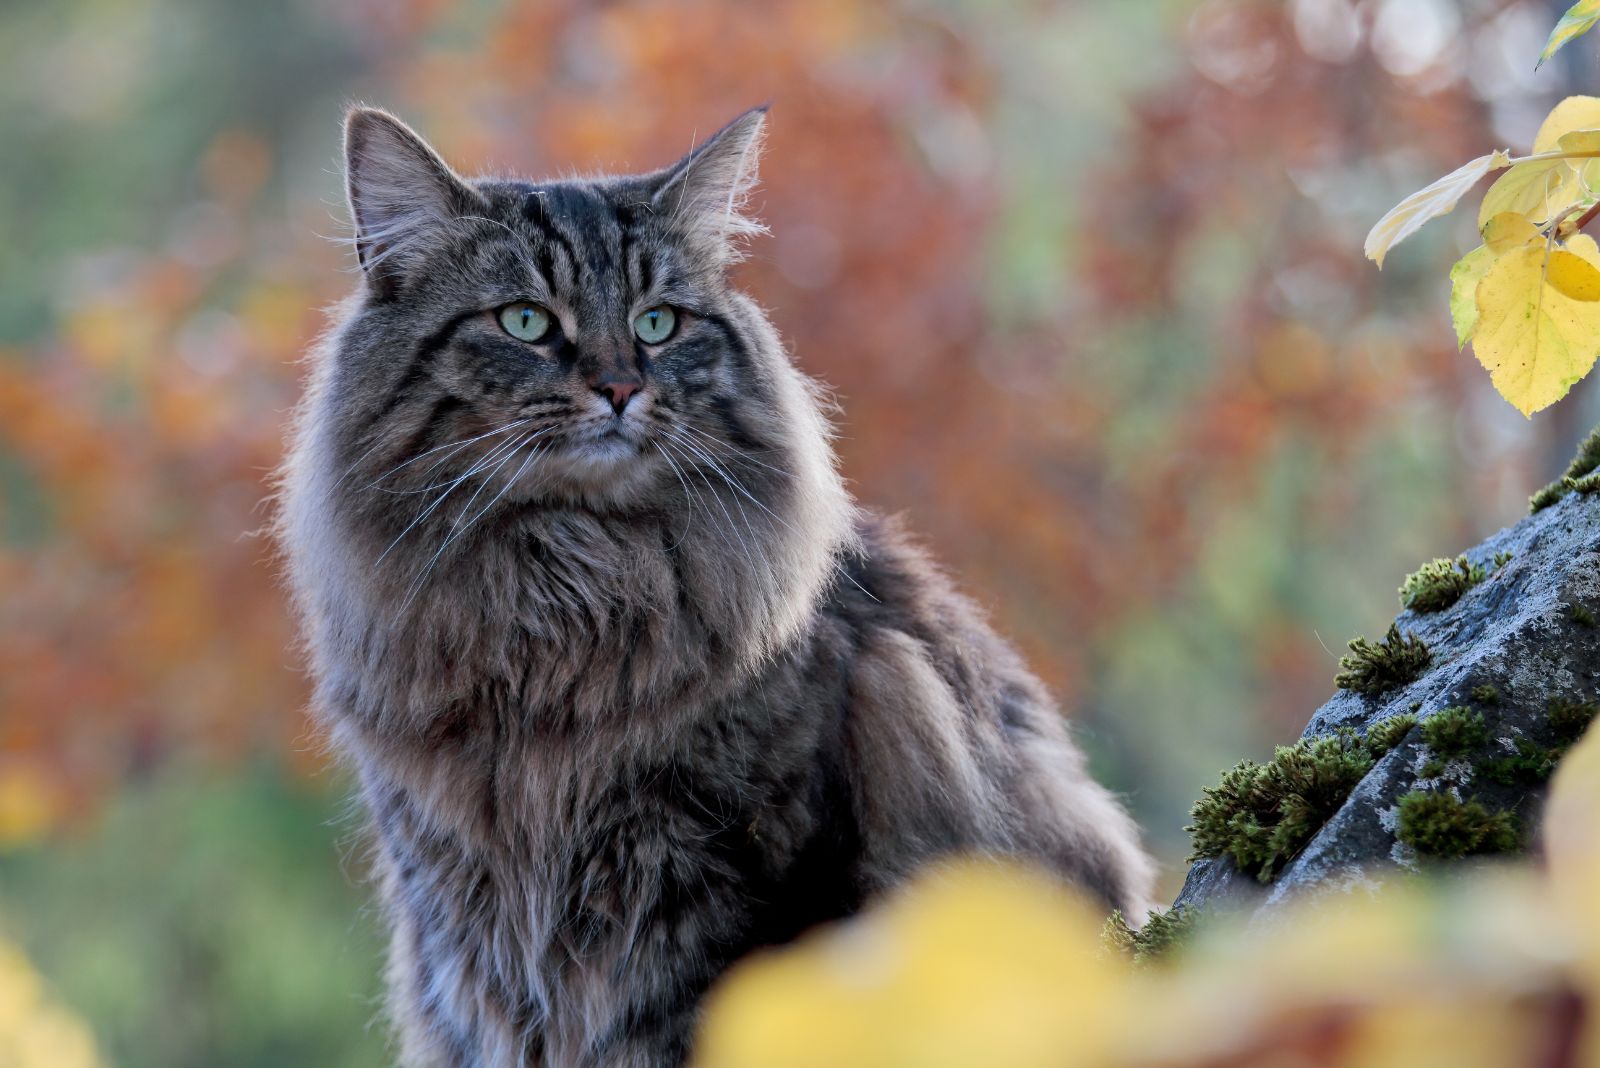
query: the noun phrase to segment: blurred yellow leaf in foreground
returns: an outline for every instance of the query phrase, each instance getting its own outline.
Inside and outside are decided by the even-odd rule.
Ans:
[[[1098,944],[1096,912],[1039,875],[974,862],[949,865],[925,876],[866,914],[741,965],[712,993],[697,1053],[697,1068],[943,1068],[947,1066],[1146,1066],[1295,1065],[1346,1068],[1491,1068],[1531,1064],[1600,1066],[1600,914],[1593,908],[1600,868],[1600,733],[1595,732],[1568,756],[1553,786],[1546,819],[1547,875],[1528,862],[1453,870],[1445,876],[1373,882],[1356,873],[1329,874],[1329,892],[1260,915],[1212,916],[1201,924],[1198,940],[1161,965],[1136,967]]]
[[[93,1039],[85,1026],[73,1015],[47,998],[40,980],[25,957],[9,943],[0,940],[0,1066],[7,1068],[96,1068],[101,1062]]]
[[[733,980],[715,993],[699,1054],[702,1068],[816,1068],[1004,1065],[1027,1066],[1061,1065],[1064,1050],[1087,1063],[1122,1031],[1129,1004],[1128,967],[1101,954],[1098,937],[1100,917],[1045,878],[1023,870],[970,863],[951,866],[927,875],[861,922],[842,925],[809,938],[795,948],[759,957],[738,968]]]

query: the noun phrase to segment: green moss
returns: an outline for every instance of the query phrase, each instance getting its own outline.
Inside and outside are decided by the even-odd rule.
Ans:
[[[1120,911],[1114,911],[1107,920],[1102,931],[1102,942],[1111,950],[1130,956],[1137,963],[1163,960],[1191,939],[1203,915],[1203,910],[1178,906],[1170,910],[1153,910],[1139,929],[1135,930],[1128,924]]]
[[[1581,738],[1600,711],[1600,707],[1594,702],[1581,702],[1558,697],[1551,699],[1547,706],[1548,721],[1560,744],[1568,749]]]
[[[1536,492],[1530,499],[1530,512],[1536,512],[1555,503],[1573,491],[1588,493],[1600,488],[1600,473],[1596,473],[1600,465],[1600,427],[1596,427],[1581,443],[1575,456],[1563,476]]]
[[[1525,738],[1515,740],[1515,753],[1509,756],[1486,761],[1477,768],[1486,779],[1504,786],[1534,786],[1549,781],[1558,764],[1563,751],[1538,745]]]
[[[1481,704],[1496,705],[1501,701],[1499,691],[1492,685],[1484,684],[1475,687],[1469,692],[1472,700]]]
[[[1538,785],[1548,781],[1565,755],[1587,730],[1600,710],[1594,702],[1583,702],[1554,697],[1547,705],[1547,719],[1557,743],[1547,748],[1526,738],[1516,738],[1514,754],[1484,762],[1479,769],[1486,778],[1501,785],[1514,786]]]
[[[1101,941],[1106,950],[1117,953],[1131,955],[1136,952],[1138,933],[1127,922],[1120,909],[1115,909],[1107,918],[1101,930]]]
[[[1446,760],[1460,758],[1488,744],[1492,736],[1482,713],[1463,706],[1453,706],[1440,709],[1422,722],[1421,730],[1424,741],[1440,757]]]
[[[1592,611],[1582,604],[1572,604],[1569,609],[1569,617],[1575,623],[1582,626],[1592,628],[1596,626],[1596,618]]]
[[[1405,736],[1417,723],[1417,717],[1409,713],[1402,713],[1377,721],[1370,725],[1365,735],[1365,741],[1368,749],[1375,759],[1387,753],[1402,741]]]
[[[1448,793],[1431,793],[1413,791],[1400,798],[1397,834],[1399,840],[1424,855],[1446,858],[1456,858],[1470,855],[1512,852],[1520,849],[1522,842],[1521,829],[1514,814],[1503,811],[1491,811],[1476,800],[1462,801]]]
[[[1547,485],[1529,497],[1530,513],[1536,513],[1556,503],[1570,491],[1563,482],[1558,480]]]
[[[1462,595],[1487,577],[1487,571],[1480,565],[1470,564],[1465,556],[1460,556],[1453,562],[1445,558],[1437,558],[1423,565],[1419,570],[1408,575],[1399,589],[1399,595],[1402,606],[1418,612],[1432,612],[1444,610],[1454,604]]]
[[[1414,681],[1431,663],[1432,655],[1424,642],[1414,636],[1402,637],[1396,624],[1391,625],[1382,643],[1373,643],[1361,636],[1349,642],[1350,653],[1340,658],[1341,671],[1334,680],[1338,687],[1371,696],[1384,693]]]
[[[1600,489],[1600,471],[1596,471],[1580,477],[1567,476],[1563,481],[1563,485],[1568,489],[1583,494],[1595,492]]]
[[[1225,773],[1217,786],[1205,789],[1191,811],[1192,859],[1230,856],[1240,869],[1267,883],[1313,837],[1380,757],[1393,748],[1416,723],[1415,716],[1401,715],[1374,722],[1364,738],[1348,728],[1277,748],[1271,760],[1260,764],[1246,760]]]

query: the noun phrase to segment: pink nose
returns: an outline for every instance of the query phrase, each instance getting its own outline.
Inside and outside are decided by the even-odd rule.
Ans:
[[[640,388],[641,383],[635,380],[613,379],[596,383],[593,388],[607,398],[616,413],[620,415],[624,410],[630,399]]]

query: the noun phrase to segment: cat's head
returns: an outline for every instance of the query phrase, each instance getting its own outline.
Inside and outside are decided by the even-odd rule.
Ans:
[[[774,363],[785,359],[758,310],[728,288],[727,267],[740,258],[742,241],[763,229],[742,211],[755,178],[766,110],[748,111],[671,167],[644,175],[534,182],[460,177],[404,123],[382,111],[359,107],[346,122],[348,193],[365,292],[341,336],[338,373],[344,445],[367,448],[391,466],[404,442],[419,456],[438,447],[418,468],[477,481],[512,500],[541,495],[625,509],[704,459],[708,464],[732,448],[763,449],[762,430],[784,415],[772,408]],[[395,476],[390,488],[405,488],[420,471]]]
[[[284,470],[280,527],[302,598],[323,599],[310,615],[333,610],[332,575],[365,592],[349,603],[377,605],[396,595],[441,598],[472,574],[481,587],[501,582],[531,531],[553,552],[571,554],[573,530],[590,531],[583,555],[615,550],[614,559],[590,559],[592,575],[611,575],[619,589],[586,591],[591,602],[649,584],[616,577],[667,552],[679,574],[703,593],[702,616],[722,618],[774,642],[800,625],[852,536],[852,506],[834,467],[828,424],[813,384],[795,368],[759,306],[732,286],[728,270],[761,226],[744,213],[763,136],[765,109],[748,111],[668,168],[643,174],[543,181],[461,177],[401,121],[383,112],[360,107],[346,120],[347,185],[362,287],[339,309],[340,321],[318,350]]]

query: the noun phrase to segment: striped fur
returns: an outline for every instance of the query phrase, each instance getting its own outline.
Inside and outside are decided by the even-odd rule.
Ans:
[[[278,526],[315,683],[315,704],[341,754],[355,767],[375,828],[377,880],[391,932],[391,1010],[407,1065],[675,1066],[686,1057],[700,995],[740,954],[848,913],[931,858],[961,850],[1035,858],[1113,906],[1142,915],[1152,873],[1129,817],[1089,776],[1050,699],[1012,650],[896,526],[855,508],[836,473],[824,405],[753,301],[728,286],[726,269],[758,226],[743,215],[765,116],[747,113],[675,166],[649,175],[545,182],[460,178],[397,119],[361,108],[347,120],[350,193],[365,281],[316,352],[282,479]],[[498,328],[494,309],[527,299],[550,308],[558,325],[546,343],[528,345]],[[657,347],[635,341],[630,323],[644,307],[677,307],[678,333]],[[608,374],[635,374],[644,386],[620,414],[588,384]]]

